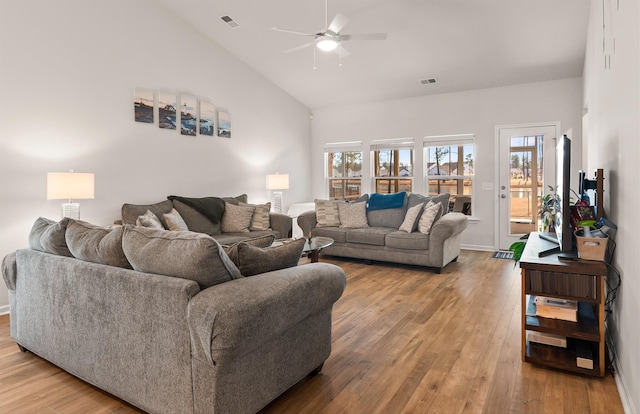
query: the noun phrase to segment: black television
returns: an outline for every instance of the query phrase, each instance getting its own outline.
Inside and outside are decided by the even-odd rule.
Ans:
[[[542,238],[555,242],[559,246],[548,250],[539,252],[540,257],[562,252],[563,257],[575,257],[573,238],[573,234],[570,217],[571,214],[570,209],[571,205],[570,201],[571,159],[571,140],[564,134],[557,144],[556,151],[556,177],[557,193],[560,198],[560,210],[556,212],[555,223],[555,233],[541,234]]]

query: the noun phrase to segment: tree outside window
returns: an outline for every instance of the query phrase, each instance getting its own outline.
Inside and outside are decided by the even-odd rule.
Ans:
[[[474,145],[451,145],[449,146],[431,146],[425,147],[425,173],[428,185],[428,195],[434,195],[448,193],[452,195],[452,200],[459,196],[471,196],[474,172]],[[521,162],[512,158],[512,164]]]
[[[413,150],[407,148],[403,149],[374,150],[374,157],[375,191],[378,193],[394,193],[402,191],[411,192],[413,179]]]

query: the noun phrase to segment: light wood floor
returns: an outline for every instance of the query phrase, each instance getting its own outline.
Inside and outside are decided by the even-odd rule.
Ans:
[[[586,377],[548,369],[520,362],[520,273],[510,260],[493,259],[488,252],[463,251],[458,262],[451,265],[440,275],[415,267],[377,263],[368,266],[359,261],[325,258],[320,259],[341,266],[348,275],[347,289],[334,308],[332,354],[325,364],[321,375],[304,379],[264,409],[262,413],[592,413],[623,413],[622,407],[612,375],[601,378]],[[125,403],[75,378],[31,353],[21,353],[9,335],[8,315],[0,318],[0,413],[129,413],[138,411]]]

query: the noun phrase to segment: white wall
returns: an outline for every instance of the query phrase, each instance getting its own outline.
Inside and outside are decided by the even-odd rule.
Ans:
[[[289,173],[291,190],[285,191],[285,204],[308,199],[311,169],[308,163],[310,139],[309,110],[152,0],[85,0],[31,1],[0,1],[0,256],[26,246],[30,227],[38,216],[59,219],[60,201],[45,201],[46,172],[71,170],[96,173],[96,199],[81,201],[82,219],[107,226],[119,217],[122,203],[149,203],[161,201],[171,194],[190,196],[231,196],[248,193],[250,202],[267,201],[270,195],[265,188],[265,174],[274,172]],[[191,137],[133,121],[133,92],[136,87],[186,92],[211,101],[232,114],[232,138]],[[8,298],[4,283],[0,283],[0,313],[8,311]]]
[[[616,238],[617,246],[613,263],[622,275],[622,283],[613,307],[614,311],[607,321],[608,332],[613,338],[617,369],[616,378],[626,413],[640,413],[640,333],[638,322],[640,311],[640,263],[638,252],[637,207],[640,203],[638,179],[638,161],[640,157],[640,28],[640,10],[637,1],[622,0],[618,2],[605,2],[605,15],[603,19],[603,2],[592,0],[584,76],[585,148],[586,171],[591,172],[597,168],[604,168],[605,186],[604,200],[607,217],[619,226]],[[610,65],[605,69],[605,55]],[[607,29],[603,34],[603,20]]]
[[[560,121],[562,133],[567,133],[572,139],[572,167],[577,172],[581,165],[581,122],[582,80],[578,78],[471,91],[316,110],[312,124],[313,148],[312,158],[313,180],[313,195],[317,198],[327,197],[326,186],[322,173],[324,168],[323,145],[327,142],[362,141],[365,151],[371,141],[376,139],[413,137],[416,142],[426,136],[468,133],[475,134],[476,147],[473,214],[477,221],[472,221],[462,236],[463,247],[488,250],[496,248],[494,235],[496,227],[495,212],[498,205],[497,183],[491,191],[482,190],[482,183],[495,183],[496,177],[497,149],[495,145],[495,125],[502,125]],[[416,172],[414,180],[414,192],[424,193],[423,179],[417,172],[422,159],[421,151],[416,151]],[[371,192],[371,182],[363,182],[363,192]],[[367,171],[368,165],[365,155],[362,171]]]

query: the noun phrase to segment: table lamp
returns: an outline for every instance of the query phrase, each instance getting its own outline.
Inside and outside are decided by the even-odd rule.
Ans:
[[[276,173],[267,175],[266,186],[268,190],[273,190],[274,204],[274,211],[279,213],[283,213],[283,193],[281,190],[289,189],[289,174],[280,174]]]
[[[71,201],[75,199],[94,199],[94,173],[76,173],[71,170],[70,172],[53,172],[47,173],[47,200],[65,199],[69,201],[62,204],[62,218],[68,217],[75,219],[80,219],[80,205],[76,202]]]

